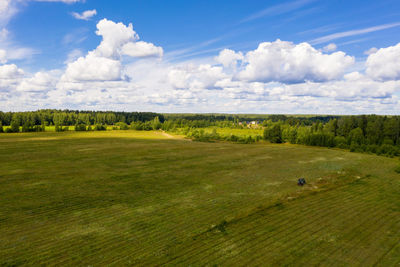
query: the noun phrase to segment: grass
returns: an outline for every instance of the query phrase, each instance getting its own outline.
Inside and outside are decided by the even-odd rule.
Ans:
[[[261,136],[263,136],[263,129],[261,128],[247,128],[241,129],[227,128],[211,127],[207,127],[209,128],[204,128],[206,133],[211,133],[213,129],[216,129],[216,132],[221,135],[224,136],[234,135],[241,136],[250,136],[254,137],[258,135]]]
[[[400,175],[394,171],[399,160],[376,156],[346,152],[340,150],[292,145],[209,143],[192,142],[178,137],[172,138],[160,132],[107,131],[103,132],[24,133],[0,135],[0,265],[124,265],[128,264],[147,265],[303,265],[375,265],[387,266],[400,264]],[[297,177],[306,177],[307,185],[303,187],[296,186]]]

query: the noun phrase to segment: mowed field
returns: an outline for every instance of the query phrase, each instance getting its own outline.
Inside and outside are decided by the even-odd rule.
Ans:
[[[400,175],[394,171],[400,160],[373,155],[353,153],[340,150],[292,145],[209,143],[193,142],[159,132],[109,131],[105,132],[85,132],[0,134],[0,266],[35,265],[72,266],[137,265],[191,266],[212,265],[236,266],[245,265],[400,266]],[[300,176],[307,180],[307,185],[301,188],[295,184]]]

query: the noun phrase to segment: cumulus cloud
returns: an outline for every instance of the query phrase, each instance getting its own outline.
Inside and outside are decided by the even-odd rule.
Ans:
[[[217,87],[216,84],[219,80],[224,79],[229,76],[223,72],[223,68],[216,66],[212,66],[208,64],[203,64],[198,66],[192,65],[188,65],[184,67],[178,68],[174,68],[170,71],[168,76],[170,84],[177,89],[199,90],[204,89],[218,89],[218,85]]]
[[[90,81],[96,81],[121,80],[121,69],[122,67],[119,61],[106,58],[96,57],[92,55],[89,55],[85,57],[81,57],[77,60],[68,64],[67,68],[65,72],[60,81],[61,82],[69,82],[82,83]],[[93,64],[99,64],[98,67]]]
[[[142,110],[186,112],[202,112],[325,113],[393,113],[399,105],[400,81],[398,71],[398,46],[383,48],[370,55],[358,72],[349,72],[350,67],[354,64],[354,58],[342,52],[332,52],[338,48],[333,46],[318,50],[307,43],[296,44],[282,41],[260,43],[256,49],[246,52],[224,49],[212,59],[208,58],[175,63],[161,59],[163,55],[163,49],[151,43],[141,41],[131,24],[127,25],[105,19],[98,22],[96,34],[102,38],[98,46],[85,54],[79,50],[72,50],[67,57],[65,69],[54,71],[42,71],[35,73],[27,73],[13,64],[4,65],[10,59],[10,51],[0,52],[0,80],[0,106],[4,109],[66,108],[87,109]],[[389,65],[381,67],[383,61]]]
[[[77,60],[71,63],[69,63],[66,71],[63,77],[63,80],[76,82],[83,81],[109,81],[120,80],[121,78],[122,65],[120,61],[104,57],[100,57],[96,56],[94,52],[90,52],[86,57],[81,57]]]
[[[225,67],[227,68],[232,67],[236,67],[239,60],[243,60],[244,59],[242,51],[237,53],[235,51],[228,49],[223,49],[215,59],[218,63],[220,63]]]
[[[88,20],[94,16],[97,15],[97,10],[95,9],[91,10],[88,10],[81,13],[73,12],[71,13],[74,18],[81,20]]]
[[[16,66],[15,64],[10,64],[6,65],[0,65],[0,99],[2,95],[2,92],[9,92],[15,89],[15,88],[20,82],[23,77],[24,73],[24,71]]]
[[[120,22],[116,23],[110,20],[104,19],[99,21],[97,25],[97,29],[96,34],[102,37],[102,41],[95,51],[96,55],[104,57],[112,57],[116,58],[120,56],[122,46],[130,42],[138,41],[139,37],[138,35],[133,29],[132,23],[127,26]]]
[[[56,73],[49,71],[51,72],[38,72],[36,73],[31,77],[23,79],[19,85],[17,86],[16,90],[23,92],[46,92],[50,90],[55,89],[55,86],[58,80],[58,76],[52,75]]]
[[[137,41],[139,42],[130,42],[124,45],[121,50],[121,53],[128,56],[140,58],[147,57],[162,57],[163,55],[163,49],[160,47],[158,47],[151,43],[147,43],[142,41]]]
[[[23,74],[24,76],[24,71],[16,66],[15,64],[7,64],[9,65],[4,65],[0,66],[0,79],[15,79],[21,77]]]
[[[244,60],[246,64],[245,68],[238,74],[238,78],[250,81],[263,81],[261,82],[277,81],[287,83],[297,83],[307,81],[321,82],[340,78],[349,66],[354,65],[354,58],[340,51],[330,54],[324,54],[317,50],[307,43],[302,43],[297,45],[291,42],[278,40],[274,42],[265,42],[260,44],[257,49],[247,53]]]
[[[368,56],[366,63],[366,73],[371,77],[377,80],[383,81],[392,80],[400,80],[400,42],[397,45],[379,49],[374,53]]]
[[[96,34],[103,38],[99,46],[84,57],[79,57],[76,61],[68,63],[66,71],[61,80],[65,82],[71,81],[73,82],[100,81],[115,81],[124,79],[123,72],[122,56],[141,57],[161,57],[163,53],[162,48],[139,40],[139,35],[133,29],[132,23],[127,26],[122,23],[117,23],[104,19],[98,22]]]

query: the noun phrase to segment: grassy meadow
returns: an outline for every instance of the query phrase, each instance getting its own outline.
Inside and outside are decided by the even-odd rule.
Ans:
[[[261,265],[384,266],[399,266],[400,260],[400,175],[394,171],[400,163],[399,159],[347,152],[343,150],[284,144],[278,145],[264,143],[236,144],[225,142],[205,143],[192,141],[158,131],[55,132],[0,134],[0,266],[30,266],[47,265],[96,266],[147,265],[182,266],[219,265],[229,266]],[[296,184],[298,177],[304,177],[308,184],[302,188]]]

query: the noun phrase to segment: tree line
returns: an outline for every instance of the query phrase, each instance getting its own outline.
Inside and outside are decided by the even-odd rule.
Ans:
[[[361,116],[347,116],[331,119],[325,123],[318,121],[306,126],[301,124],[291,125],[283,121],[273,122],[264,122],[264,139],[274,143],[278,143],[289,142],[295,144],[301,144],[313,146],[332,147],[342,148],[357,152],[369,152],[379,154],[384,154],[390,156],[400,156],[400,116],[359,115]]]
[[[313,146],[332,147],[344,148],[359,152],[369,152],[394,156],[400,155],[400,116],[361,115],[357,116],[297,116],[275,115],[241,115],[207,114],[160,114],[149,112],[113,112],[91,111],[55,110],[40,110],[32,112],[0,112],[0,132],[4,131],[2,125],[9,126],[7,132],[19,132],[21,125],[24,132],[35,131],[44,131],[45,127],[51,125],[55,126],[56,131],[68,130],[68,126],[74,126],[76,131],[97,130],[106,130],[105,125],[112,125],[114,129],[155,130],[178,131],[198,141],[222,140],[245,143],[257,142],[261,139],[274,143],[284,143],[301,144]],[[247,128],[246,122],[258,120],[256,127],[264,129],[263,136],[237,136],[233,135],[225,136],[220,135],[215,131],[208,133],[201,129],[206,127],[229,128]]]
[[[18,132],[20,127],[22,127],[22,131],[42,131],[45,126],[50,126],[54,125],[59,127],[64,126],[89,125],[113,125],[119,122],[130,124],[133,122],[144,122],[153,120],[156,116],[162,123],[164,120],[164,115],[151,112],[123,112],[101,111],[88,111],[66,110],[61,110],[47,109],[43,110],[24,112],[0,112],[0,127],[5,126],[11,126],[6,129],[11,132]]]

